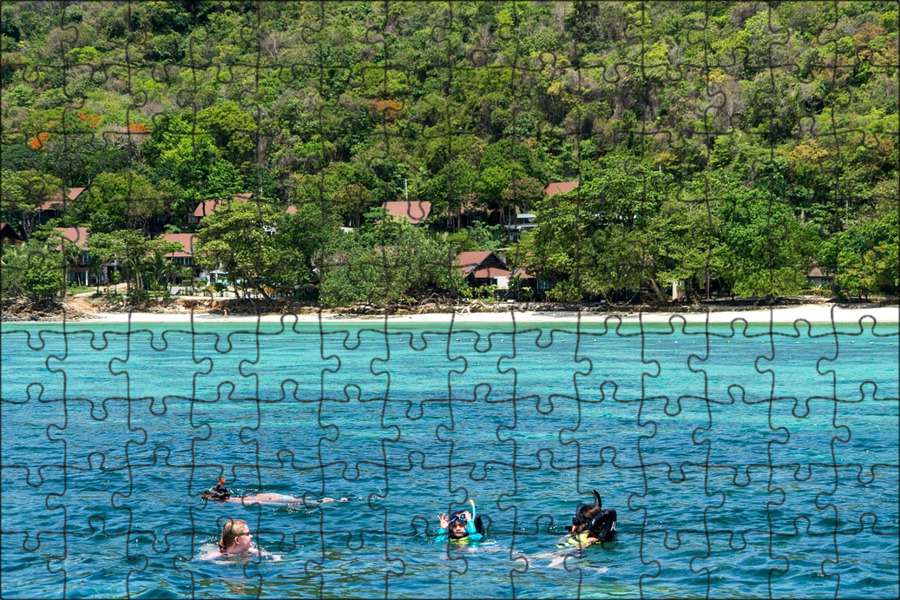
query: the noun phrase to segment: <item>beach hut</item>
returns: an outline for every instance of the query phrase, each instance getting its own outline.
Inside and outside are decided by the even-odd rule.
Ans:
[[[68,266],[66,274],[66,280],[85,286],[90,285],[90,265],[91,259],[87,249],[87,241],[89,237],[89,232],[87,227],[57,227],[53,230],[63,239],[72,243],[80,250],[76,261]],[[62,243],[57,249],[62,250]]]
[[[0,225],[0,240],[4,243],[11,245],[17,245],[22,243],[25,241],[18,234],[12,226],[7,223],[3,222]]]
[[[473,287],[488,285],[497,285],[498,289],[508,289],[509,285],[510,272],[501,258],[491,251],[470,251],[461,253],[455,258],[454,263],[469,285]]]

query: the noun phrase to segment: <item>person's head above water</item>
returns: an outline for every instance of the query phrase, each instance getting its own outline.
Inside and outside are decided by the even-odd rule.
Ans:
[[[228,519],[223,527],[221,539],[218,544],[220,551],[224,554],[234,554],[236,555],[245,554],[252,548],[252,535],[246,522],[242,520],[234,519]]]
[[[225,478],[221,477],[216,487],[207,489],[201,494],[201,498],[205,500],[210,500],[225,501],[231,496],[231,492],[224,486]]]
[[[593,490],[594,495],[596,500],[596,504],[590,505],[580,505],[576,510],[575,516],[572,519],[572,524],[569,528],[569,534],[575,534],[580,533],[590,526],[591,522],[602,512],[602,501],[598,492]]]
[[[575,515],[572,519],[572,524],[568,529],[569,535],[577,535],[587,531],[590,537],[602,542],[615,540],[617,515],[615,510],[602,510],[602,501],[598,492],[593,490],[596,501],[594,505],[580,505],[576,510]]]
[[[481,516],[475,516],[475,504],[474,499],[469,498],[469,503],[472,507],[472,511],[456,511],[449,515],[443,514],[438,515],[440,530],[439,534],[453,540],[460,540],[466,538],[475,533],[480,535],[484,535],[484,528]]]
[[[458,511],[451,514],[449,518],[449,524],[447,528],[447,536],[452,539],[460,539],[469,535],[467,528],[469,515],[468,511]]]

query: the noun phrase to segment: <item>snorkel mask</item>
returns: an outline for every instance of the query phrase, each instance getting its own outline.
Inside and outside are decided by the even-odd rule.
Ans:
[[[207,500],[225,501],[231,496],[231,492],[226,488],[224,486],[225,482],[225,478],[221,477],[216,487],[208,489],[202,493],[201,498]]]
[[[595,517],[588,526],[591,536],[602,542],[609,542],[616,539],[616,528],[617,514],[615,510],[602,510],[600,514]]]
[[[467,523],[467,517],[465,512],[458,512],[453,514],[448,518],[449,523],[447,531],[448,537],[452,539],[459,539],[469,536],[468,531],[466,527]],[[458,523],[464,527],[460,530],[453,527],[453,525]]]

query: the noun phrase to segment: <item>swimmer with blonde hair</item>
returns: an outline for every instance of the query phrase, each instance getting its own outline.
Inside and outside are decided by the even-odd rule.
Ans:
[[[235,556],[240,557],[252,555],[257,555],[273,561],[281,561],[282,557],[258,547],[253,544],[253,536],[246,521],[238,519],[229,518],[223,526],[220,540],[218,544],[218,549],[199,557],[202,560],[209,560],[217,558]]]
[[[252,543],[252,536],[248,525],[244,520],[234,519],[228,519],[224,525],[222,531],[221,539],[218,543],[220,553],[224,555],[246,555],[251,553],[254,549]]]

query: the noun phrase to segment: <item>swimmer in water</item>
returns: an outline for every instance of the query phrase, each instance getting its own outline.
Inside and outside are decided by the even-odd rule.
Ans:
[[[568,529],[568,536],[557,547],[571,547],[584,548],[598,542],[610,542],[616,540],[616,532],[617,514],[615,510],[610,509],[602,510],[602,501],[598,492],[593,490],[596,501],[594,505],[582,505],[577,508],[575,515],[572,519],[572,524]]]
[[[201,499],[242,504],[246,506],[257,504],[293,506],[316,506],[337,501],[336,499],[327,497],[320,500],[316,500],[309,498],[301,498],[275,493],[263,493],[238,496],[232,496],[231,491],[225,487],[225,478],[221,477],[216,487],[205,490],[201,495]],[[339,498],[343,503],[348,498]]]
[[[242,557],[256,555],[276,562],[283,560],[280,555],[273,554],[253,544],[253,536],[247,523],[243,520],[230,518],[224,523],[217,550],[199,557],[202,560],[211,560],[223,557]]]
[[[244,520],[234,519],[228,519],[223,527],[221,538],[218,544],[219,548],[219,552],[223,555],[241,556],[250,554],[256,551],[252,543],[253,537],[247,524]]]
[[[474,500],[470,498],[469,502],[473,511],[459,511],[452,513],[449,517],[445,514],[438,515],[439,527],[437,541],[442,543],[448,541],[478,541],[482,539],[484,535],[484,529],[481,517],[475,515],[476,510]]]

